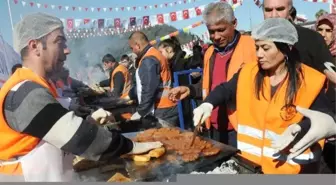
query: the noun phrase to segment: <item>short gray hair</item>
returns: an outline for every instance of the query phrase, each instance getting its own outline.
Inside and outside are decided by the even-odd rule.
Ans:
[[[211,3],[207,5],[203,13],[203,18],[206,24],[211,25],[215,24],[221,21],[224,21],[228,23],[233,23],[233,22],[235,19],[234,12],[230,4],[229,4],[225,2],[218,2],[214,3]]]

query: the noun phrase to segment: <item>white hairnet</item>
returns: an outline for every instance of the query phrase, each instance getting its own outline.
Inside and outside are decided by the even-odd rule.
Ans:
[[[260,24],[253,29],[251,35],[255,40],[269,40],[275,42],[285,43],[290,45],[294,45],[298,40],[298,35],[296,29],[293,24],[286,19],[282,18],[270,18],[265,20]]]
[[[38,12],[40,13],[35,13],[25,16],[21,21],[16,24],[14,29],[13,36],[13,46],[16,52],[20,53],[23,48],[27,46],[30,40],[32,40],[39,39],[48,34],[59,28],[63,28],[63,24],[61,20],[59,18],[43,13]]]

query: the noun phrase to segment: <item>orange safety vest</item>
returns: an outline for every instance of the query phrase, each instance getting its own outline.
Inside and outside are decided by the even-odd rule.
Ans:
[[[299,123],[303,119],[303,115],[295,112],[293,107],[289,108],[285,108],[286,89],[288,82],[287,78],[277,90],[272,99],[271,96],[271,89],[269,76],[264,79],[264,97],[260,91],[260,101],[255,97],[255,78],[259,68],[257,64],[246,64],[242,69],[239,75],[237,90],[237,115],[238,121],[237,140],[237,145],[243,157],[253,162],[262,166],[262,169],[265,174],[293,174],[306,173],[306,170],[318,170],[318,164],[324,145],[324,139],[318,142],[308,149],[302,154],[291,160],[287,161],[285,154],[282,156],[275,156],[276,152],[271,146],[271,142],[278,139],[285,130],[292,124]],[[310,107],[322,89],[325,81],[325,76],[317,71],[301,63],[303,75],[302,84],[296,94],[296,98],[294,101],[294,106],[300,106],[306,108]]]
[[[28,80],[39,84],[46,88],[48,88],[54,97],[57,97],[56,89],[52,88],[48,82],[44,79],[35,74],[34,72],[27,68],[19,68],[6,82],[3,86],[0,92],[0,131],[2,139],[0,141],[0,160],[5,161],[18,157],[25,155],[36,147],[40,141],[38,138],[25,134],[20,133],[10,128],[5,118],[4,113],[4,102],[5,98],[8,93],[14,86],[23,81]],[[22,174],[22,171],[20,163],[16,163],[11,165],[6,165],[0,166],[0,173],[7,174]]]
[[[56,81],[56,87],[58,88],[62,88],[60,89],[65,90],[66,85],[64,84],[63,80],[60,79]],[[68,85],[71,89],[72,80],[71,77],[68,77],[67,79]]]
[[[257,61],[256,53],[255,44],[254,40],[249,36],[241,35],[237,45],[230,60],[226,79],[228,81],[232,78],[234,74],[238,72],[239,70],[244,64]],[[203,73],[202,88],[202,92],[203,100],[208,96],[211,89],[210,75],[213,73],[210,70],[210,65],[212,61],[210,60],[214,54],[214,47],[212,44],[207,50],[204,57],[204,66]],[[228,108],[227,114],[230,122],[234,129],[237,130],[237,120],[236,116],[235,111]],[[210,129],[211,124],[210,119],[206,119],[206,129]]]
[[[138,69],[140,67],[143,59],[147,57],[153,57],[157,59],[160,63],[160,77],[161,81],[159,87],[159,91],[155,105],[155,108],[169,108],[175,106],[176,106],[177,103],[171,101],[168,97],[169,90],[171,89],[171,79],[172,79],[170,70],[168,62],[166,58],[162,55],[160,51],[159,51],[153,47],[152,46],[140,60],[138,65]]]
[[[131,88],[131,80],[130,75],[128,70],[125,66],[121,65],[118,65],[113,71],[112,76],[111,74],[110,87],[111,91],[113,91],[114,87],[114,76],[116,73],[121,72],[122,73],[125,80],[125,82],[121,97],[122,98],[123,98],[127,97]]]

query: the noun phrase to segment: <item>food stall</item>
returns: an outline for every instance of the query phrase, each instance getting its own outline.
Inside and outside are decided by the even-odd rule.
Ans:
[[[174,128],[156,128],[138,132],[124,133],[123,135],[137,141],[161,141],[164,145],[164,154],[154,157],[149,153],[141,155],[125,156],[114,160],[95,163],[91,169],[77,172],[79,180],[83,182],[118,182],[123,181],[152,182],[175,182],[177,174],[258,174],[262,173],[260,166],[244,159],[237,155],[239,151],[235,148],[201,136],[196,136],[194,144],[189,146],[194,133]],[[123,180],[110,179],[116,174],[122,177]]]
[[[74,161],[74,168],[77,180],[83,182],[126,182],[130,181],[151,182],[167,182],[176,181],[176,176],[180,174],[251,174],[262,173],[260,166],[253,163],[242,158],[238,155],[239,151],[235,148],[215,141],[205,137],[196,135],[192,132],[180,129],[162,120],[149,116],[138,121],[130,121],[117,116],[121,114],[135,112],[136,105],[132,102],[111,97],[104,95],[98,96],[87,96],[83,98],[86,106],[93,110],[97,110],[99,108],[103,108],[112,112],[116,117],[116,121],[102,126],[106,129],[117,129],[126,137],[138,142],[155,141],[159,141],[163,143],[163,147],[159,153],[153,154],[155,151],[153,150],[146,154],[129,156],[123,156],[117,159],[97,162],[91,161],[77,157]]]

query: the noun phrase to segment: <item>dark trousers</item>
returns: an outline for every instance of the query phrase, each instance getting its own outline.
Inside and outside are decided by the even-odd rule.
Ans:
[[[335,170],[336,162],[335,164],[336,152],[336,142],[334,141],[329,141],[325,143],[324,147],[323,154],[320,165],[320,173],[323,174],[335,174]]]

